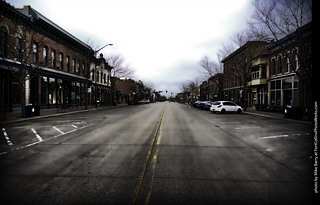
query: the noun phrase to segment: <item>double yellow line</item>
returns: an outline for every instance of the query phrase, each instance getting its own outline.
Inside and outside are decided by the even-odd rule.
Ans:
[[[156,139],[157,139],[156,145],[159,145],[161,140],[162,130],[165,113],[166,109],[166,104],[164,110],[162,113],[155,132],[148,150],[145,161],[144,162],[144,167],[137,180],[137,184],[131,199],[130,204],[136,204],[136,203],[141,187],[150,159],[155,143]],[[152,178],[149,191],[147,197],[145,201],[145,204],[149,204],[152,188],[153,183],[155,174],[155,170],[158,152],[160,147],[156,147],[151,161],[152,173]],[[159,131],[159,135],[158,137],[158,133]]]

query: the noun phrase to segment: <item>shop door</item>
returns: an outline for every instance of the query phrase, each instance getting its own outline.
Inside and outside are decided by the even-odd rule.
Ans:
[[[283,90],[283,106],[287,107],[285,106],[290,105],[291,107],[292,103],[292,90]]]

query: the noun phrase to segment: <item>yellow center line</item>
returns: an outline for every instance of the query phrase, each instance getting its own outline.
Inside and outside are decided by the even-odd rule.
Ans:
[[[131,199],[130,204],[136,204],[137,199],[140,191],[141,190],[141,186],[145,175],[150,158],[158,133],[160,126],[163,122],[164,114],[166,110],[166,104],[164,110],[162,113],[159,121],[155,132],[150,145],[149,148],[146,158],[144,162],[144,166],[143,171],[142,171],[137,179],[137,184],[135,188],[134,192]],[[157,157],[158,149],[155,150],[156,156],[157,159]],[[155,156],[153,156],[153,158],[151,162],[153,165],[154,158]],[[157,144],[158,142],[160,143],[159,139],[158,138]],[[155,167],[154,165],[154,169],[155,171]],[[153,182],[153,179],[152,180]]]
[[[155,175],[155,171],[157,162],[159,147],[160,146],[157,146],[155,149],[154,155],[153,155],[151,163],[152,171],[152,176],[151,180],[148,194],[145,200],[145,204],[149,204],[150,202],[150,201],[152,190]],[[160,127],[159,134],[156,145],[159,145],[161,145],[160,144],[162,133],[163,124],[165,113],[164,113],[161,121],[161,125]],[[166,111],[166,108],[165,109]]]

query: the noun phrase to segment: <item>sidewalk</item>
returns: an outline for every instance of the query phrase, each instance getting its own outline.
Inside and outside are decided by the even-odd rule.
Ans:
[[[265,117],[277,119],[281,119],[290,121],[303,123],[307,124],[311,124],[313,122],[309,121],[303,120],[290,119],[284,118],[284,113],[275,112],[269,111],[258,111],[254,108],[246,108],[246,111],[243,111],[244,114],[248,114],[253,115]]]
[[[56,116],[66,115],[76,113],[84,112],[107,109],[111,109],[121,107],[128,106],[128,104],[119,104],[116,106],[100,106],[96,109],[94,105],[87,106],[87,110],[84,106],[79,106],[78,108],[74,107],[69,110],[61,110],[61,111],[56,108],[46,109],[41,109],[40,112],[40,116],[36,116],[32,117],[24,118],[21,117],[21,112],[10,112],[6,113],[6,120],[2,119],[3,117],[0,120],[0,124],[5,124],[15,122],[29,121],[30,120]]]

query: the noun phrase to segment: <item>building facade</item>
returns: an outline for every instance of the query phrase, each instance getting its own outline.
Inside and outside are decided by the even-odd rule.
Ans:
[[[89,65],[93,55],[93,51],[90,47],[45,17],[30,6],[26,6],[22,9],[17,9],[5,2],[1,1],[0,5],[2,11],[0,24],[1,30],[1,74],[2,88],[1,99],[3,102],[2,112],[21,111],[23,116],[25,105],[32,104],[36,106],[40,109],[58,108],[62,106],[76,107],[81,106],[86,106],[88,102],[87,92],[88,88]]]
[[[224,92],[224,99],[227,100],[233,101],[238,104],[246,108],[250,102],[248,99],[251,99],[250,94],[248,97],[248,84],[251,80],[251,74],[252,60],[254,57],[264,53],[267,42],[261,41],[248,41],[248,42],[232,53],[221,61],[224,63],[224,84],[223,88]]]
[[[208,79],[208,92],[209,100],[212,101],[218,101],[223,99],[223,86],[224,74],[222,73],[218,73]]]
[[[308,110],[312,110],[312,48],[312,22],[305,25],[289,35],[267,46],[269,53],[269,62],[270,66],[268,88],[268,103],[271,110],[282,110],[288,106],[300,109],[305,115],[309,116]]]
[[[112,105],[112,101],[111,80],[111,71],[112,67],[107,63],[102,54],[101,53],[99,58],[94,58],[91,63],[90,66],[89,93],[89,104],[92,105],[94,104],[99,105]]]
[[[269,74],[269,58],[268,54],[264,53],[266,54],[259,54],[259,55],[252,58],[251,77],[250,81],[248,81],[248,107],[253,107],[257,109],[258,110],[263,110],[267,109],[268,101],[268,81],[267,81]]]

